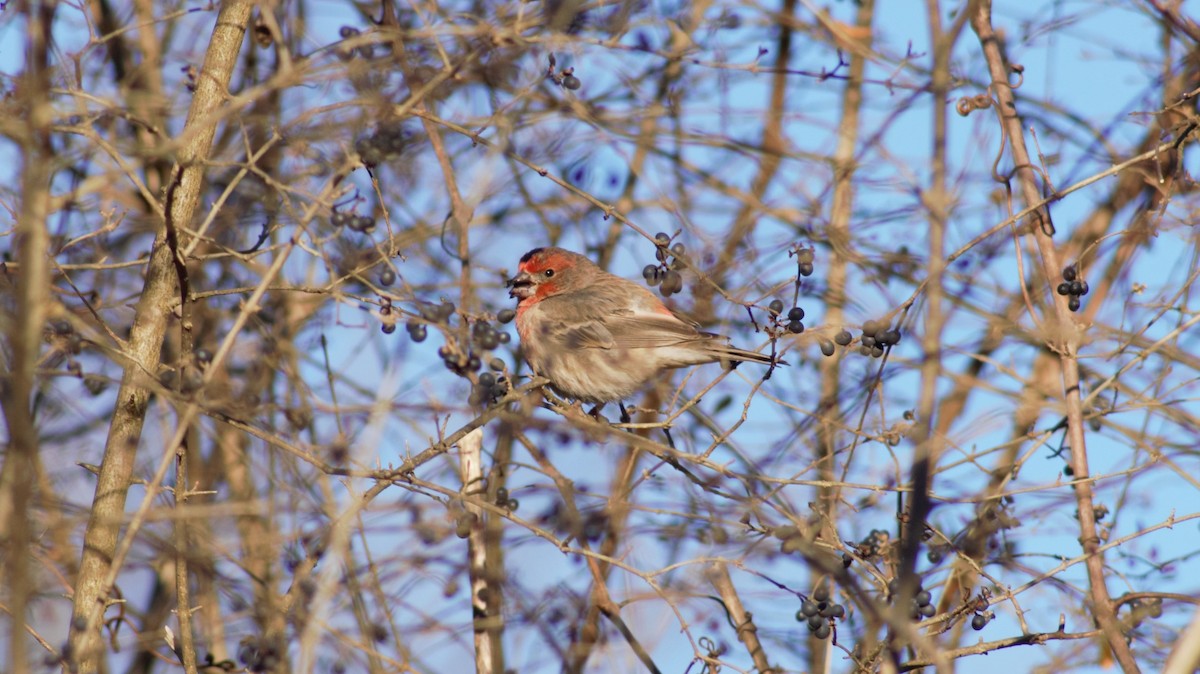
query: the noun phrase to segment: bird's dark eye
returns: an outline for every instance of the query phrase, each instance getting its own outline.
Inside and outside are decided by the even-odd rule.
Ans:
[[[554,276],[554,272],[555,273],[553,269],[546,269],[543,273],[545,277],[549,278]]]

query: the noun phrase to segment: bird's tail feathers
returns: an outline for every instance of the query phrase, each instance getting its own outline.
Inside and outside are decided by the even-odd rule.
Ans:
[[[728,360],[738,362],[751,362],[775,366],[788,364],[780,358],[774,358],[769,354],[765,354],[738,348],[727,345],[712,344],[711,347],[713,352],[717,354],[723,360]]]

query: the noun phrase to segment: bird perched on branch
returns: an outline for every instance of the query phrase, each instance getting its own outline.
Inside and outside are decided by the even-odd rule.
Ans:
[[[511,297],[517,298],[516,324],[526,360],[536,373],[549,379],[552,388],[560,394],[583,402],[601,404],[626,399],[663,370],[719,361],[756,362],[773,366],[784,363],[767,355],[732,347],[719,335],[699,331],[696,325],[677,316],[644,286],[606,272],[585,256],[558,247],[534,248],[520,259],[517,275],[507,281]]]

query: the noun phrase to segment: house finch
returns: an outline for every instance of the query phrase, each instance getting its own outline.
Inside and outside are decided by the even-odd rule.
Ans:
[[[603,403],[625,399],[663,370],[719,361],[750,361],[767,364],[778,364],[769,356],[729,346],[720,335],[698,331],[696,325],[675,315],[645,287],[602,270],[588,258],[560,247],[532,249],[520,259],[517,275],[508,281],[510,296],[518,299],[516,323],[526,360],[536,373],[550,379],[552,388],[560,394],[587,403]]]

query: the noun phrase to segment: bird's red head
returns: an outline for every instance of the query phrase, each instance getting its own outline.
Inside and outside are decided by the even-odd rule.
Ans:
[[[586,270],[593,266],[587,258],[561,248],[534,248],[520,258],[517,275],[507,281],[507,285],[510,289],[510,296],[518,299],[522,305],[528,305],[564,291],[574,289],[586,274],[580,274],[580,270]]]

